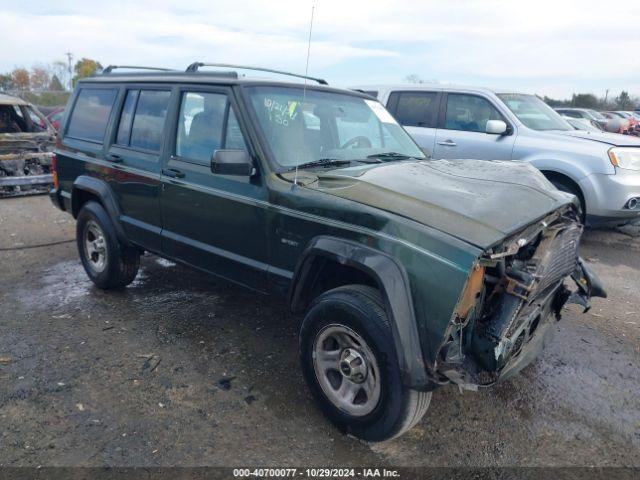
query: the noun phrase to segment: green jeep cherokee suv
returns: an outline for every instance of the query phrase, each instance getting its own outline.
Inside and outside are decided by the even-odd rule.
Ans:
[[[77,218],[77,247],[88,277],[101,289],[121,289],[135,279],[144,250],[199,269],[260,292],[280,296],[302,320],[299,331],[299,353],[303,375],[323,411],[341,429],[366,440],[379,441],[398,436],[421,420],[436,386],[451,383],[473,390],[508,377],[532,361],[555,330],[554,325],[567,301],[588,306],[588,297],[606,295],[599,282],[576,253],[582,229],[577,219],[575,198],[554,188],[535,168],[520,162],[430,161],[380,103],[363,93],[331,88],[322,80],[305,77],[304,84],[243,77],[232,71],[201,70],[195,63],[184,72],[176,71],[114,73],[115,66],[76,85],[55,153],[53,203]],[[574,292],[564,285],[569,275],[575,280]]]

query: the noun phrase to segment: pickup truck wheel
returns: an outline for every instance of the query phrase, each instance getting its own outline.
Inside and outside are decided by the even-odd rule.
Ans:
[[[432,392],[420,392],[403,387],[392,334],[380,292],[373,288],[361,285],[350,285],[331,290],[320,295],[310,306],[300,329],[299,344],[302,371],[314,397],[325,414],[341,430],[367,441],[382,441],[397,437],[414,426],[423,416],[429,405]]]
[[[84,268],[88,276],[101,289],[122,289],[135,279],[139,268],[140,256],[136,250],[126,247],[119,242],[112,222],[106,211],[99,203],[90,201],[83,206],[77,217],[76,232],[76,239],[80,257]]]

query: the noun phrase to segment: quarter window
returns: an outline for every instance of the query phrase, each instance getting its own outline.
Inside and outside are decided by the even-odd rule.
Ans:
[[[117,89],[81,89],[78,95],[74,109],[71,116],[67,130],[67,136],[80,139],[102,143],[103,142],[109,118],[117,93]]]
[[[176,142],[176,155],[205,164],[209,163],[214,152],[219,149],[235,149],[246,150],[246,145],[235,114],[226,94],[198,92],[187,92],[183,94],[181,103]]]
[[[400,123],[405,126],[424,127],[435,128],[436,126],[438,107],[437,103],[438,94],[435,92],[395,92],[390,95],[389,104],[392,105],[397,100],[396,112],[395,116]]]
[[[492,120],[502,120],[503,118],[495,107],[486,99],[475,95],[455,94],[450,93],[447,97],[447,107],[445,121],[445,129],[475,132],[485,132],[487,121]]]

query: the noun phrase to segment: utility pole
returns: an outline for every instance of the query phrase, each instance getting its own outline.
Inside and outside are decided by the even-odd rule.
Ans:
[[[73,55],[70,51],[65,54],[67,56],[68,60],[68,65],[69,85],[69,90],[72,91],[73,89],[73,85],[72,78],[73,80],[72,71],[72,65]]]
[[[606,89],[605,98],[604,100],[605,108],[608,108],[607,102],[608,98],[609,89]]]

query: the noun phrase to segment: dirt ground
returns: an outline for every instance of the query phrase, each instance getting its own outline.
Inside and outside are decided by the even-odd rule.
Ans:
[[[402,438],[381,444],[368,444],[340,434],[319,414],[304,384],[296,358],[296,319],[280,304],[151,255],[144,256],[138,280],[122,293],[106,293],[93,287],[82,269],[75,247],[73,218],[54,209],[46,196],[0,200],[0,466],[132,466],[363,465],[424,466],[640,466],[640,239],[614,232],[587,232],[581,254],[590,261],[609,291],[609,299],[596,299],[588,315],[572,307],[557,325],[558,335],[543,356],[513,380],[490,389],[461,393],[453,385],[435,391],[429,411],[421,423]],[[23,248],[45,243],[54,245],[37,248]]]

